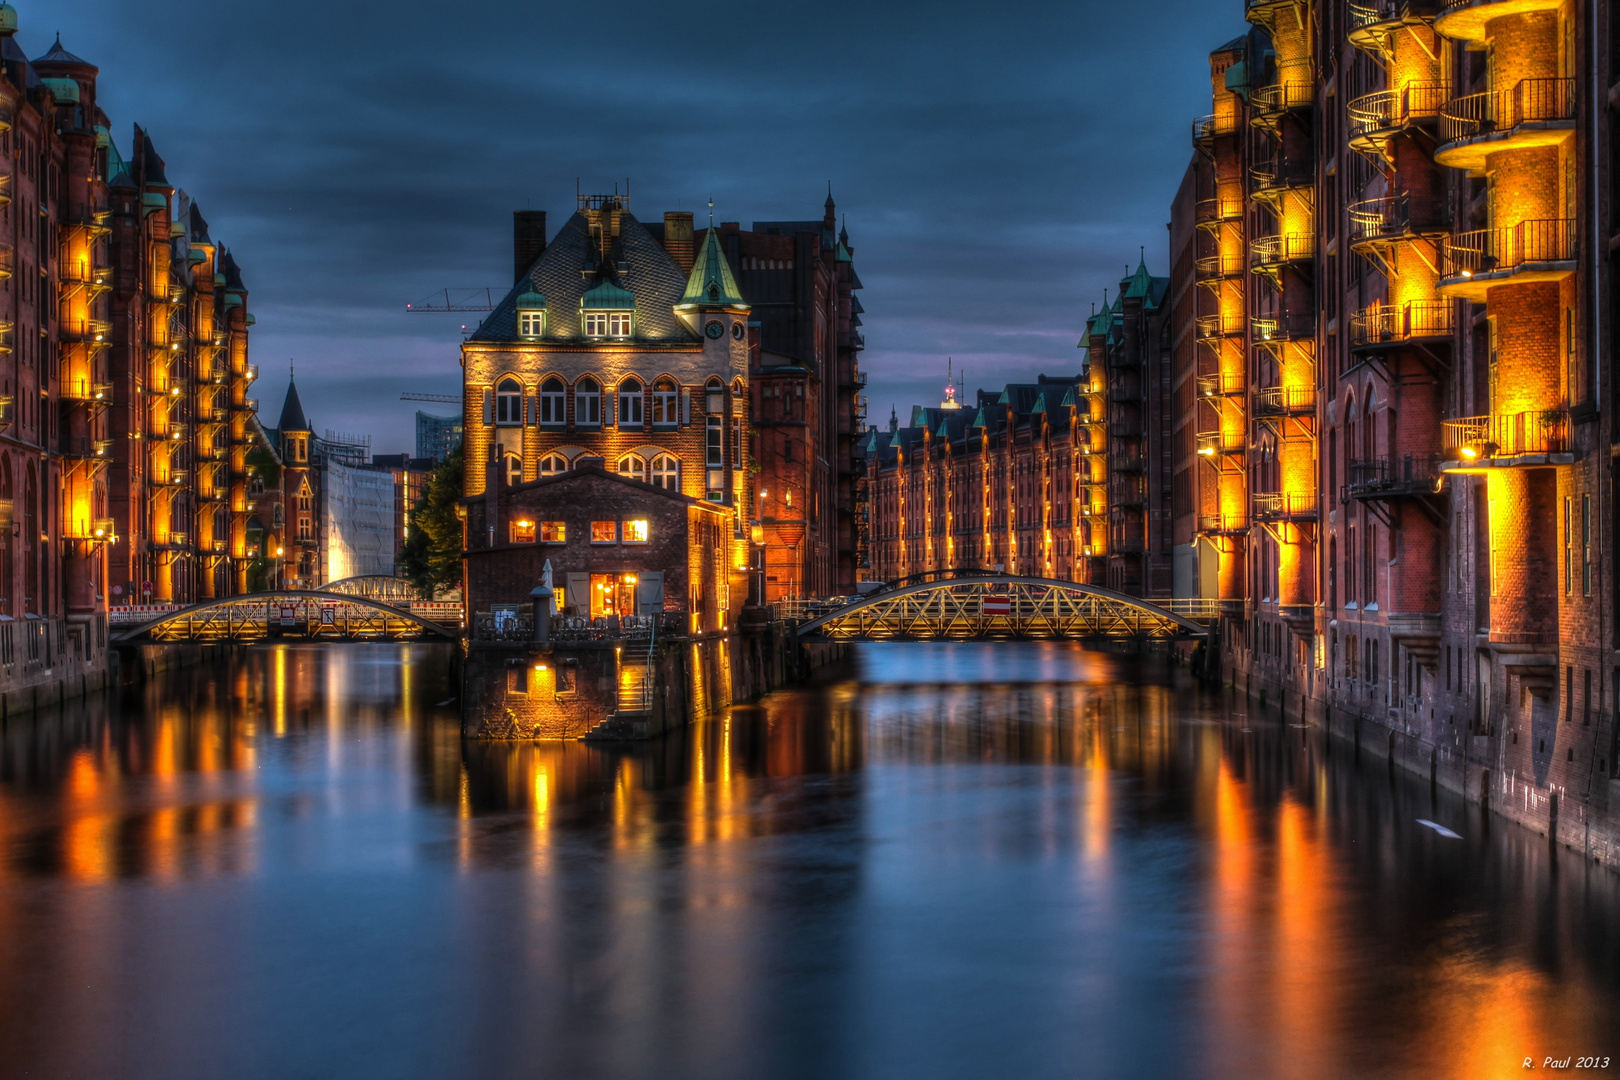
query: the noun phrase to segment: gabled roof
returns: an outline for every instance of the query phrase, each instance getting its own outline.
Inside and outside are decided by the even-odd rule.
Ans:
[[[203,217],[197,204],[194,200],[190,208],[189,222],[190,238],[193,243],[212,243],[209,236],[207,222]]]
[[[674,312],[688,277],[642,224],[625,210],[620,217],[620,234],[614,243],[612,272],[602,273],[585,214],[577,211],[560,229],[525,277],[521,278],[469,338],[474,342],[518,342],[516,298],[531,291],[547,296],[546,340],[574,341],[584,339],[580,301],[586,292],[605,278],[632,294],[634,301],[633,342],[656,344],[689,344],[698,337]],[[600,272],[587,277],[584,271],[597,268]]]
[[[231,252],[226,249],[221,266],[227,289],[247,292],[246,288],[242,280],[239,268]]]
[[[605,278],[582,294],[579,304],[580,310],[635,310],[637,301],[631,292]],[[519,300],[537,295],[531,292],[522,295]]]
[[[292,431],[310,431],[295,384],[290,377],[287,393],[277,427],[281,432]]]
[[[712,225],[707,229],[678,306],[683,309],[718,307],[746,310],[750,307],[743,299],[729,263],[719,245],[718,234]]]

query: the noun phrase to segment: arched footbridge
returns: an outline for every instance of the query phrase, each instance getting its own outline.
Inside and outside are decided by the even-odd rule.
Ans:
[[[298,590],[282,590],[207,601],[164,614],[111,635],[113,643],[194,641],[198,642],[257,641],[274,638],[316,641],[393,641],[459,637],[459,616],[452,621],[351,593]]]
[[[1167,640],[1205,637],[1207,628],[1202,608],[1183,615],[1146,600],[1095,586],[1060,580],[987,574],[948,579],[925,581],[875,593],[800,624],[797,632],[803,638],[844,641],[1011,639],[1116,640]]]

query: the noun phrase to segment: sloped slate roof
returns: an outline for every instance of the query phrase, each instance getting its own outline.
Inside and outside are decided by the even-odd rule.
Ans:
[[[310,431],[295,384],[290,380],[281,415],[277,426],[280,431]]]
[[[54,44],[47,53],[39,57],[33,62],[37,64],[46,63],[73,64],[94,67],[87,61],[64,49],[58,33]]]
[[[588,277],[582,272],[595,264],[586,217],[578,211],[559,230],[526,278],[521,278],[470,337],[474,342],[517,342],[516,296],[532,290],[548,297],[547,340],[571,341],[584,339],[579,302],[584,293],[602,280],[599,276]],[[698,338],[673,312],[687,284],[687,276],[640,222],[626,211],[621,216],[621,231],[613,256],[626,270],[613,276],[617,285],[628,290],[635,299],[634,342],[656,344],[689,344]]]

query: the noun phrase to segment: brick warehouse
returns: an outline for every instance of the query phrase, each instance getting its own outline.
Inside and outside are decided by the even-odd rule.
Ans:
[[[246,574],[243,453],[251,432],[246,296],[234,259],[213,241],[196,205],[170,182],[149,136],[137,126],[124,158],[97,103],[98,69],[57,43],[32,62],[18,43],[16,9],[0,4],[0,490],[0,709],[8,710],[101,685],[106,678],[107,599],[180,601],[240,591]]]
[[[468,496],[482,492],[489,460],[509,485],[556,474],[582,458],[601,457],[617,473],[729,508],[739,565],[764,562],[766,599],[852,591],[862,562],[864,485],[854,444],[865,414],[858,365],[860,309],[848,235],[838,234],[830,195],[820,221],[756,222],[749,232],[730,222],[694,232],[691,213],[669,212],[661,225],[642,224],[630,213],[626,196],[582,196],[578,210],[548,242],[544,212],[524,211],[515,217],[515,265],[519,283],[463,346]],[[761,543],[745,550],[756,525]]]
[[[1194,124],[1195,155],[1171,212],[1172,495],[1178,595],[1219,600],[1223,675],[1464,794],[1611,862],[1620,861],[1615,704],[1620,675],[1613,483],[1615,336],[1612,116],[1617,42],[1606,5],[1540,0],[1248,0],[1249,31],[1210,54],[1213,112]]]

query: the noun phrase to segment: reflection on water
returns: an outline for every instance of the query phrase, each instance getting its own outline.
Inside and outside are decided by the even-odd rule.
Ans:
[[[182,672],[120,707],[90,703],[0,728],[0,1060],[20,1076],[893,1077],[897,1076],[1492,1077],[1521,1073],[1523,1058],[1618,1054],[1620,891],[1613,876],[1298,727],[1196,686],[1161,662],[1039,645],[865,646],[848,675],[731,710],[676,737],[636,748],[460,742],[442,646],[343,646],[250,648],[227,666]],[[1415,823],[1428,817],[1463,835],[1451,841]]]

